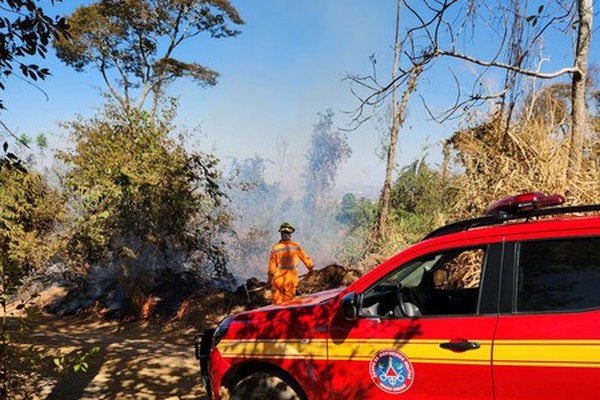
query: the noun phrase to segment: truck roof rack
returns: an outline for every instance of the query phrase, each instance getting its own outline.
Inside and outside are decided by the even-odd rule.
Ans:
[[[577,213],[596,212],[600,211],[600,204],[596,205],[573,206],[563,207],[558,207],[535,209],[523,212],[512,214],[501,212],[494,214],[467,220],[460,221],[446,225],[435,230],[424,237],[423,240],[458,232],[465,231],[472,228],[486,226],[499,225],[507,221],[521,219],[528,219],[543,216],[568,214],[573,213]]]

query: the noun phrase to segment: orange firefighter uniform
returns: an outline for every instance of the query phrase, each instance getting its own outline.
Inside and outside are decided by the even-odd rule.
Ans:
[[[300,259],[311,273],[314,265],[310,257],[305,253],[300,244],[289,239],[283,238],[278,243],[272,246],[269,259],[268,274],[268,282],[271,286],[273,304],[281,304],[290,301],[294,298],[298,281],[298,275],[297,266]]]

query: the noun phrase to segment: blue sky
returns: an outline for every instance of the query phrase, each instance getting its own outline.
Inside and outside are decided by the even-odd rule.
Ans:
[[[358,104],[343,78],[346,73],[369,73],[371,69],[368,57],[373,54],[377,55],[380,77],[391,72],[395,4],[394,0],[232,0],[246,22],[239,37],[215,40],[204,38],[186,46],[185,55],[221,73],[219,84],[211,88],[200,88],[188,81],[176,82],[170,93],[180,99],[179,123],[191,129],[198,128],[195,139],[205,151],[213,151],[223,159],[234,157],[241,159],[260,156],[273,161],[277,159],[277,140],[289,143],[287,164],[291,175],[299,179],[314,124],[319,120],[317,114],[331,108],[336,114],[335,121],[338,127],[347,127],[352,117],[344,112],[354,109]],[[47,64],[54,75],[40,84],[49,98],[31,86],[18,79],[11,78],[2,96],[8,109],[0,117],[17,134],[25,133],[34,136],[41,132],[45,133],[53,146],[65,146],[65,133],[57,122],[75,119],[76,115],[91,116],[102,101],[98,90],[103,87],[96,71],[78,73],[58,62],[50,55]],[[363,189],[378,190],[383,178],[384,163],[376,155],[384,128],[379,123],[368,123],[347,134],[354,154],[342,167],[337,184],[344,189]],[[441,159],[439,142],[450,134],[453,126],[440,126],[430,121],[419,101],[413,99],[405,127],[401,131],[399,159],[401,166],[410,163],[422,153],[424,144],[429,143],[430,163],[439,163]],[[419,86],[432,105],[447,104],[453,100],[453,87],[449,80],[450,76],[438,81],[435,70]],[[566,66],[570,64],[568,42],[552,57],[552,65]],[[76,5],[90,2],[67,0],[54,11],[69,13]],[[489,48],[489,36],[483,35],[476,45],[482,52]],[[471,73],[472,67],[464,65],[457,67],[464,73]],[[271,178],[278,176],[274,165],[268,172]],[[592,44],[592,57],[596,54],[597,44]]]

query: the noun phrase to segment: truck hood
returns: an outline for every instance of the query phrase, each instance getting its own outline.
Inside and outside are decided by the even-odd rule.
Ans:
[[[265,307],[270,309],[273,308],[286,308],[305,305],[312,305],[324,302],[333,298],[339,294],[345,288],[339,288],[315,293],[303,296],[297,297],[292,301],[288,303],[281,305],[273,305]]]
[[[324,303],[335,297],[346,288],[338,288],[297,297],[292,301],[285,304],[277,305],[271,305],[239,313],[237,316],[243,319],[253,314],[265,312],[271,313],[274,312],[287,310],[291,311],[295,309],[300,309]]]
[[[341,289],[335,289],[299,297],[288,303],[280,305],[272,305],[239,313],[230,317],[228,338],[237,340],[246,339],[278,340],[284,338],[304,338],[324,335],[328,328],[327,322],[332,311],[332,300],[345,289]]]

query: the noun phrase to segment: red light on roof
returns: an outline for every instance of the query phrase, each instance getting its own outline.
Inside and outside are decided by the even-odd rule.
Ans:
[[[563,196],[558,194],[548,195],[542,192],[531,192],[507,197],[493,203],[488,207],[487,212],[488,215],[495,215],[503,213],[513,215],[526,212],[537,209],[560,205],[564,203],[565,199]]]

